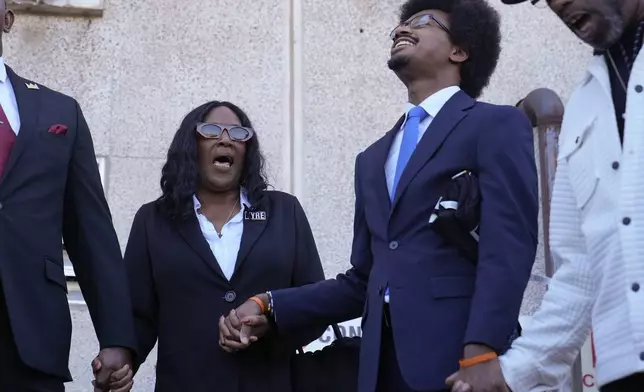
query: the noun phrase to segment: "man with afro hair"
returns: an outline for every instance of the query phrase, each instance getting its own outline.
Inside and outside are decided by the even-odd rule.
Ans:
[[[407,107],[391,130],[356,157],[354,234],[351,259],[352,268],[335,278],[298,288],[276,290],[253,297],[221,321],[221,344],[231,349],[243,349],[275,324],[280,334],[311,325],[336,323],[362,315],[363,329],[359,370],[359,392],[444,391],[446,378],[460,368],[474,378],[485,376],[496,355],[506,349],[517,322],[521,303],[536,253],[538,229],[538,183],[534,154],[532,126],[517,108],[476,102],[496,67],[500,51],[499,15],[483,0],[408,0],[402,7],[398,25],[391,31],[392,47],[388,66],[408,89]],[[479,256],[476,265],[463,257],[455,246],[448,244],[429,224],[430,215],[454,175],[467,169],[478,178],[481,197]]]

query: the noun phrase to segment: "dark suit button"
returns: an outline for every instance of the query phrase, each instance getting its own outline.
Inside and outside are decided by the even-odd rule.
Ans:
[[[616,170],[619,168],[619,162],[616,161],[612,163],[612,167],[615,171]]]
[[[644,89],[642,85],[637,85],[635,86],[635,90],[637,93],[641,93]]]
[[[225,294],[224,298],[227,302],[232,303],[236,298],[236,293],[233,291],[229,291]]]
[[[378,289],[378,295],[382,295],[383,291],[383,287],[381,286],[379,286]]]
[[[623,217],[623,224],[625,225],[629,225],[631,223],[631,219],[629,217],[625,217],[624,219]]]
[[[634,292],[638,292],[640,288],[640,285],[638,283],[634,283],[632,286],[632,291]]]
[[[389,249],[394,250],[396,250],[397,249],[399,245],[397,241],[391,241],[389,244]]]

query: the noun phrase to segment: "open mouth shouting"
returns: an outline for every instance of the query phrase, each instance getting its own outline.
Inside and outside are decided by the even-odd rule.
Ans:
[[[592,18],[591,14],[584,12],[574,12],[567,15],[564,20],[568,27],[576,33],[576,34],[582,38],[587,38],[592,28]]]
[[[221,155],[217,155],[213,160],[213,165],[218,169],[222,171],[227,171],[232,167],[234,163],[234,159],[232,155],[227,154],[223,154]]]

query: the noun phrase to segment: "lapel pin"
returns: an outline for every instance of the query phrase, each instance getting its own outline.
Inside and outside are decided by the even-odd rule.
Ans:
[[[33,89],[38,90],[39,88],[37,84],[33,83],[25,83],[26,87],[29,89]]]
[[[245,220],[258,221],[265,221],[266,219],[266,211],[252,211],[244,210],[244,218]]]

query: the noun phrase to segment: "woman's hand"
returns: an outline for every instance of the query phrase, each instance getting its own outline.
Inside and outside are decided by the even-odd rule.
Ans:
[[[246,348],[263,337],[270,327],[269,320],[263,313],[259,305],[254,300],[248,300],[238,308],[232,310],[227,317],[222,316],[219,321],[220,335],[219,343],[221,348],[228,352],[234,352]]]

